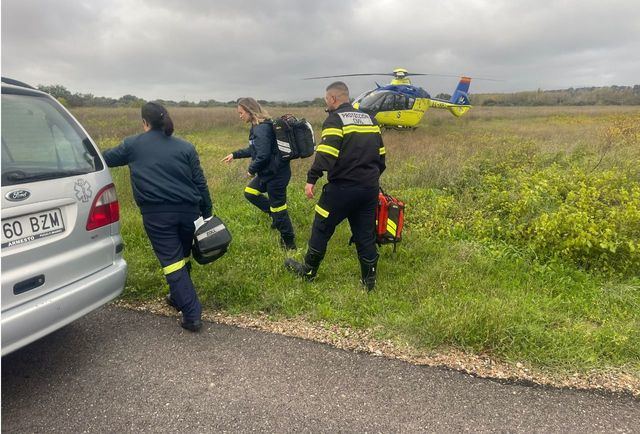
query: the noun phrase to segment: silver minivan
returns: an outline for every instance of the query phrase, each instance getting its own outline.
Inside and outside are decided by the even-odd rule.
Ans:
[[[73,321],[117,297],[124,288],[127,266],[122,256],[124,245],[120,234],[119,207],[112,178],[95,144],[84,129],[60,103],[49,95],[14,80],[2,78],[1,171],[2,206],[1,211],[2,238],[1,251],[1,352],[3,356]]]

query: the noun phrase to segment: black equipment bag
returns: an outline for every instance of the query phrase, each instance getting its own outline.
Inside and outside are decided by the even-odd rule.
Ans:
[[[209,219],[196,230],[194,234],[194,242],[192,248],[193,258],[200,264],[206,264],[216,260],[225,254],[231,241],[231,234],[220,218],[214,216]]]
[[[285,114],[279,118],[275,119],[273,124],[276,140],[277,152],[281,160],[286,161],[298,158],[306,158],[314,154],[315,146],[315,142],[313,130],[309,122],[304,119],[298,119],[294,116],[290,114]]]

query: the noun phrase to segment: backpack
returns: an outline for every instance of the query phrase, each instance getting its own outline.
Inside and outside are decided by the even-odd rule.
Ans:
[[[402,240],[402,232],[404,224],[404,214],[405,204],[401,201],[387,194],[380,188],[378,199],[378,204],[376,210],[376,241],[378,245],[393,243],[394,247],[392,251],[396,252],[396,244]]]
[[[219,217],[213,216],[196,229],[194,236],[194,240],[192,248],[193,258],[200,264],[206,264],[215,261],[226,253],[231,240],[231,235],[225,225]]]
[[[273,121],[273,127],[275,135],[277,148],[277,154],[282,161],[288,161],[298,158],[306,158],[314,154],[315,146],[315,142],[313,130],[309,122],[304,119],[298,119],[291,114],[286,114]]]

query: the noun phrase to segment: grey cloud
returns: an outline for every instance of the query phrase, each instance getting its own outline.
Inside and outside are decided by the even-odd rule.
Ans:
[[[640,14],[634,0],[592,1],[472,1],[450,2],[407,0],[401,4],[384,0],[303,2],[276,0],[266,2],[193,0],[189,1],[155,0],[68,1],[6,0],[2,2],[2,73],[37,84],[61,83],[71,90],[117,97],[129,92],[146,98],[230,100],[244,94],[266,99],[300,100],[320,96],[326,82],[303,81],[299,78],[318,75],[387,71],[400,66],[417,72],[462,74],[503,78],[504,82],[473,81],[472,91],[507,91],[587,85],[636,84],[639,64],[635,52],[640,44]],[[457,79],[426,77],[415,80],[433,94],[452,91]],[[355,94],[387,79],[383,77],[367,77],[347,80]]]

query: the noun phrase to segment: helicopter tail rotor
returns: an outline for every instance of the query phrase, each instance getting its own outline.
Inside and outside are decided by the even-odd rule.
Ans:
[[[471,79],[470,77],[466,77],[462,76],[450,100],[451,103],[461,105],[471,105],[469,100],[468,95]]]

